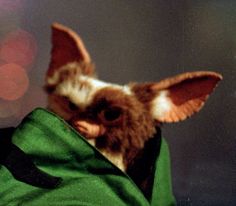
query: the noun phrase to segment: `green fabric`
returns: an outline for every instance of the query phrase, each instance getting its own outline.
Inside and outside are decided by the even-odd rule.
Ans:
[[[0,206],[16,206],[47,206],[58,206],[62,205],[75,206],[79,205],[88,206],[149,206],[162,206],[175,205],[175,201],[172,193],[170,177],[168,147],[163,138],[160,153],[156,165],[156,169],[152,199],[148,201],[130,178],[111,163],[89,144],[71,127],[64,121],[48,111],[39,108],[35,110],[25,118],[15,131],[13,137],[13,142],[24,151],[31,156],[37,167],[51,175],[62,177],[64,181],[55,189],[44,189],[35,187],[21,182],[14,179],[9,171],[3,165],[0,169]]]

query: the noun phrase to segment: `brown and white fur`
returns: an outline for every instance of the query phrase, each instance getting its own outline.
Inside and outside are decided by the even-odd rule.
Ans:
[[[185,119],[200,110],[209,95],[213,90],[218,82],[222,78],[220,74],[214,72],[204,71],[192,72],[181,74],[177,76],[163,80],[157,83],[130,83],[123,86],[111,83],[107,83],[97,79],[94,70],[94,66],[86,49],[81,39],[74,31],[59,24],[55,23],[52,27],[52,55],[51,62],[46,77],[46,89],[48,93],[48,105],[49,109],[56,113],[67,121],[93,145],[97,148],[112,162],[123,171],[127,171],[128,166],[132,163],[139,151],[143,149],[146,142],[153,137],[161,123],[177,122]]]

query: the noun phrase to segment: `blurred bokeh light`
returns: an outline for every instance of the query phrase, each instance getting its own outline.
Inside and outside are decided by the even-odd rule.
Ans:
[[[1,43],[0,56],[1,59],[8,63],[14,63],[24,67],[31,65],[34,59],[37,52],[37,45],[34,37],[28,32],[21,29],[18,29],[6,35],[6,36],[2,41]]]
[[[29,81],[28,76],[24,68],[16,64],[12,63],[8,63],[0,66],[0,98],[4,99],[5,100],[15,100],[21,97],[26,91],[29,85]]]
[[[26,4],[26,0],[0,0],[0,21],[1,25],[0,34],[0,119],[1,125],[9,125],[9,122],[18,123],[23,117],[22,111],[26,112],[30,110],[25,109],[27,92],[30,86],[29,83],[29,71],[33,66],[37,53],[38,46],[35,38],[33,34],[24,29],[24,28],[21,24],[21,19],[20,17],[25,8]],[[22,116],[19,116],[20,113]]]

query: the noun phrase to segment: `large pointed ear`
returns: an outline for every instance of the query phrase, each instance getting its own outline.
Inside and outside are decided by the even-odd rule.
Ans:
[[[186,73],[170,78],[165,79],[158,83],[152,83],[137,85],[133,87],[133,90],[141,101],[148,105],[153,116],[157,121],[162,122],[177,122],[185,119],[193,114],[197,112],[202,108],[210,93],[213,91],[217,84],[223,77],[219,74],[214,72],[202,71],[197,72],[192,72]]]
[[[52,26],[52,40],[51,60],[48,71],[47,72],[47,77],[51,77],[57,69],[69,63],[76,62],[80,63],[84,65],[84,71],[82,72],[88,75],[93,73],[93,68],[91,65],[91,61],[90,56],[85,47],[82,40],[81,39],[74,31],[60,24],[56,23],[55,22]]]

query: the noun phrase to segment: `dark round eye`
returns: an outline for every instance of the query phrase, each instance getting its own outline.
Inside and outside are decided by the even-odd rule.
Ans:
[[[77,107],[73,102],[69,101],[68,105],[69,109],[73,111],[77,110]]]
[[[109,123],[118,121],[121,118],[122,114],[122,109],[118,107],[110,107],[112,108],[108,108],[101,111],[100,116],[102,120],[104,120]]]

